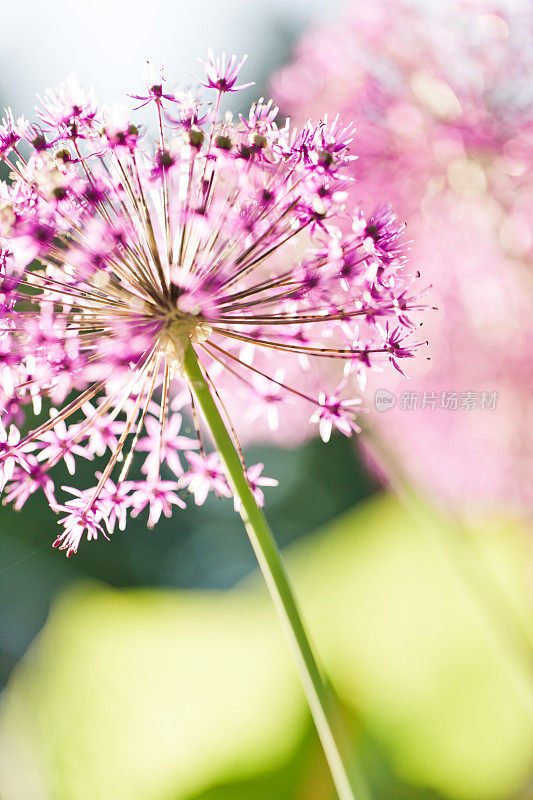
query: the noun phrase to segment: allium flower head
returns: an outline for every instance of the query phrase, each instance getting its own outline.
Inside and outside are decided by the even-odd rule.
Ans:
[[[107,536],[148,507],[149,526],[184,502],[177,492],[187,486],[201,504],[210,490],[226,497],[230,491],[216,454],[209,451],[183,370],[184,354],[192,345],[221,412],[226,416],[226,398],[244,392],[247,408],[273,419],[293,397],[306,405],[306,416],[328,438],[333,427],[347,434],[356,429],[355,379],[377,360],[398,361],[412,355],[410,310],[418,306],[409,282],[402,277],[405,258],[399,227],[388,208],[379,209],[367,220],[345,204],[351,128],[326,119],[295,129],[288,123],[278,128],[272,102],[259,101],[239,123],[217,114],[222,93],[236,90],[240,64],[210,55],[204,85],[214,91],[214,104],[204,107],[193,96],[167,91],[162,72],[147,79],[147,93],[133,96],[155,110],[156,144],[122,110],[102,111],[73,79],[44,95],[31,135],[20,122],[18,136],[1,155],[11,169],[11,180],[0,187],[1,289],[0,407],[4,408],[0,444],[5,499],[20,508],[33,492],[42,489],[64,525],[54,545],[75,553],[82,537]],[[287,383],[276,361],[291,356],[304,376],[319,361],[345,366],[331,381],[317,376],[313,393]],[[72,475],[80,458],[97,462],[93,487],[54,487],[54,466],[63,461]],[[244,468],[256,497],[262,503],[262,487],[275,482],[261,475],[262,465]],[[190,403],[197,437],[182,431],[184,406]],[[39,417],[19,434],[28,411]],[[235,424],[227,422],[240,453]]]

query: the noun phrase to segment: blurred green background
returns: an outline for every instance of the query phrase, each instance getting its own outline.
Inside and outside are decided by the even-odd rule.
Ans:
[[[2,509],[1,649],[3,681],[14,668],[4,692],[0,720],[0,795],[2,799],[115,800],[272,800],[333,800],[335,795],[279,624],[254,567],[253,555],[230,501],[211,500],[204,506],[177,513],[150,532],[138,520],[124,532],[84,547],[69,561],[49,547],[57,522],[45,505],[36,501],[21,515]],[[279,477],[280,487],[267,493],[268,517],[285,552],[310,629],[350,723],[358,765],[376,800],[499,800],[532,797],[533,740],[532,599],[529,537],[518,523],[496,518],[466,527],[440,517],[410,493],[400,500],[380,490],[358,459],[350,441],[336,436],[328,446],[316,440],[295,451],[254,447],[249,461],[264,460],[267,474]],[[18,661],[45,621],[51,604],[49,620],[23,659]]]
[[[57,534],[57,517],[48,507],[44,496],[31,499],[21,514],[9,507],[1,508],[0,515],[1,580],[0,659],[2,684],[45,621],[51,601],[58,591],[83,578],[95,578],[117,588],[149,586],[212,589],[228,589],[255,568],[255,559],[239,518],[235,514],[232,504],[210,496],[204,506],[196,507],[192,501],[185,512],[176,512],[170,520],[163,517],[154,531],[147,531],[145,516],[130,520],[125,533],[117,532],[108,542],[103,538],[82,547],[76,557],[68,560],[50,547]],[[248,463],[264,460],[265,474],[278,478],[281,486],[266,491],[268,514],[279,544],[283,546],[309,533],[376,489],[377,483],[361,468],[351,442],[340,435],[327,445],[317,439],[294,451],[264,447],[247,450]],[[78,485],[89,485],[94,476],[94,464],[79,463]],[[65,470],[57,484],[62,485],[73,481]],[[190,425],[186,435],[195,435]],[[184,499],[192,498],[184,491]]]

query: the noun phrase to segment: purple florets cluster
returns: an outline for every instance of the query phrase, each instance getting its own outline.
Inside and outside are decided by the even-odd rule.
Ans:
[[[244,392],[246,413],[274,421],[292,397],[326,440],[334,428],[348,435],[357,428],[354,380],[381,358],[397,361],[411,356],[409,311],[417,307],[411,287],[402,276],[405,256],[401,227],[387,207],[368,218],[344,205],[352,128],[326,119],[299,129],[276,124],[277,108],[260,100],[239,122],[218,113],[223,93],[243,88],[236,83],[241,64],[210,56],[203,85],[215,92],[214,103],[202,105],[196,97],[167,89],[162,73],[148,75],[146,93],[134,96],[142,105],[153,105],[159,137],[154,147],[126,112],[100,112],[95,99],[71,79],[41,99],[37,126],[7,114],[0,127],[0,156],[12,170],[9,182],[0,185],[0,408],[0,473],[6,501],[20,508],[36,490],[43,490],[64,526],[54,545],[75,553],[84,533],[89,540],[125,527],[127,517],[148,509],[149,526],[184,502],[177,491],[186,486],[201,504],[211,489],[222,497],[231,493],[215,452],[209,452],[182,368],[185,350],[192,345],[223,414],[226,396]],[[312,373],[313,362],[343,363],[344,370],[332,388],[319,371],[315,394],[285,383],[280,363],[288,354],[299,362],[302,375]],[[73,475],[79,459],[96,460],[95,486],[85,489],[61,487],[68,498],[57,498],[52,469],[61,461]],[[263,502],[261,487],[276,482],[262,476],[262,464],[247,468],[242,464],[258,502]],[[190,405],[197,434],[194,438],[181,434],[183,408]],[[44,419],[25,435],[20,432],[28,410]],[[146,454],[135,477],[135,453]],[[229,422],[237,449],[241,452],[235,429]],[[162,464],[173,479],[161,475]]]

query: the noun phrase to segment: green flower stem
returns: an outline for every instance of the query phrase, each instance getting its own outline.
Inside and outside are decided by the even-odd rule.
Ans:
[[[264,516],[253,496],[232,440],[228,432],[199,365],[193,346],[189,344],[184,356],[184,370],[196,401],[210,430],[225,469],[230,486],[240,502],[240,513],[272,599],[288,640],[332,776],[340,800],[356,800],[353,785],[355,778],[353,767],[349,768],[340,743],[340,713],[333,705],[333,697],[324,684],[275,541]],[[358,793],[358,800],[368,799],[368,793],[361,787]]]

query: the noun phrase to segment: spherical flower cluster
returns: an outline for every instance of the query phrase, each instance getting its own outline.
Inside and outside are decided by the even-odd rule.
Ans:
[[[334,427],[348,435],[356,429],[355,377],[379,359],[397,363],[413,354],[409,310],[418,306],[409,280],[403,277],[402,227],[385,207],[368,219],[345,204],[351,126],[343,127],[336,118],[295,128],[276,125],[277,108],[260,100],[238,122],[219,112],[223,93],[238,90],[239,64],[210,56],[203,85],[214,92],[212,103],[166,88],[162,73],[151,73],[144,93],[134,96],[136,103],[153,106],[158,134],[155,146],[126,113],[100,111],[93,95],[84,93],[74,79],[44,94],[34,126],[7,114],[0,130],[0,155],[10,168],[10,180],[0,186],[1,283],[0,384],[0,463],[4,501],[21,508],[30,495],[42,489],[64,526],[54,545],[75,553],[84,534],[89,540],[125,527],[127,517],[148,510],[149,526],[184,502],[179,490],[186,486],[200,505],[210,490],[225,497],[231,493],[216,452],[211,452],[183,369],[186,350],[192,346],[222,414],[226,416],[226,397],[244,391],[248,409],[258,416],[277,414],[295,397],[307,420],[318,425],[326,439]],[[95,485],[88,488],[63,487],[59,497],[53,471],[61,461],[73,476],[79,459],[95,460]],[[285,381],[277,360],[291,355],[301,374],[314,373],[314,394]],[[261,487],[276,482],[263,476],[261,463],[247,468],[242,465],[258,503],[264,502]],[[312,365],[326,361],[343,365],[345,371],[326,379]],[[197,430],[193,438],[182,433],[182,412],[187,405]],[[236,429],[228,416],[227,423],[241,455]],[[40,418],[23,429],[27,412]]]
[[[533,330],[531,311],[533,295],[533,87],[533,10],[528,0],[475,0],[434,3],[424,0],[377,1],[350,8],[327,26],[308,32],[298,45],[294,61],[275,78],[274,87],[283,110],[298,122],[319,108],[339,111],[345,120],[356,120],[358,160],[348,165],[355,189],[371,202],[379,200],[384,190],[403,220],[412,239],[412,262],[424,264],[424,277],[432,286],[432,298],[440,312],[427,315],[430,361],[419,361],[416,369],[410,370],[410,382],[372,375],[368,387],[368,405],[378,389],[388,389],[396,398],[396,407],[372,412],[373,433],[382,439],[391,457],[379,460],[386,471],[399,467],[433,498],[458,510],[494,507],[530,509],[533,498],[532,466],[533,462]],[[496,407],[486,408],[482,398],[497,393]]]

